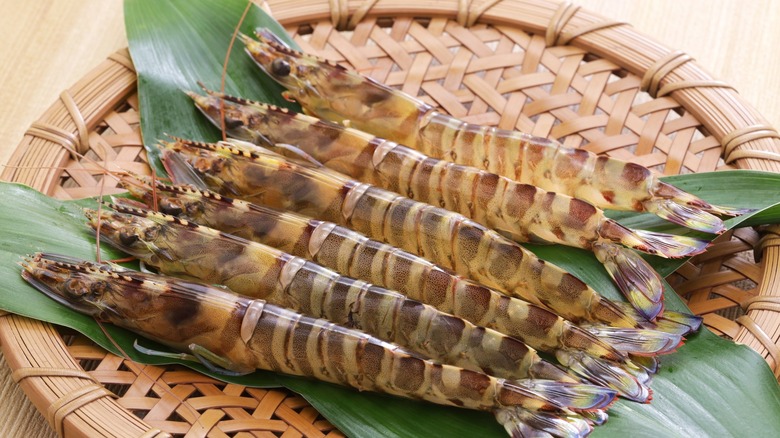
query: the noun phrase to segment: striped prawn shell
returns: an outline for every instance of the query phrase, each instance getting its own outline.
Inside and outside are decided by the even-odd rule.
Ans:
[[[427,360],[414,353],[361,332],[336,325],[326,320],[312,318],[261,300],[239,296],[207,285],[129,271],[113,272],[110,267],[86,263],[41,260],[46,256],[39,255],[25,261],[25,275],[43,283],[64,299],[75,300],[80,305],[111,306],[112,311],[102,313],[103,319],[185,352],[193,343],[229,361],[233,370],[242,371],[260,369],[313,378],[362,390],[374,391],[446,405],[486,411],[515,405],[535,411],[561,412],[561,407],[511,383],[485,374]],[[74,284],[93,293],[69,293]]]
[[[576,380],[538,357],[536,351],[517,340],[491,329],[481,327],[389,290],[341,275],[317,264],[273,248],[167,215],[131,208],[115,206],[119,210],[131,213],[104,212],[98,225],[95,213],[89,213],[94,227],[100,227],[102,239],[144,261],[165,274],[197,279],[212,284],[221,284],[239,294],[260,298],[277,305],[288,307],[304,314],[362,330],[385,341],[397,343],[424,356],[469,369],[489,371],[506,378],[517,379],[535,377],[572,382]]]
[[[320,264],[337,272],[391,289],[481,326],[489,327],[520,340],[532,347],[553,354],[560,349],[580,349],[596,357],[611,360],[623,360],[622,355],[587,332],[545,309],[511,297],[459,276],[422,258],[393,246],[370,239],[359,233],[331,222],[320,221],[290,212],[283,212],[185,186],[173,186],[157,183],[154,188],[128,184],[129,191],[150,206],[156,201],[161,211],[203,225],[267,245]]]
[[[409,146],[427,155],[449,160],[467,166],[475,166],[520,182],[537,186],[549,191],[568,194],[603,208],[638,211],[645,211],[644,202],[652,198],[654,189],[658,182],[650,170],[642,166],[598,155],[582,149],[567,148],[558,142],[514,131],[464,123],[445,114],[427,109],[415,139]]]
[[[188,162],[196,171],[208,176],[204,180],[212,189],[222,194],[278,209],[287,210],[333,222],[418,255],[457,273],[503,292],[552,309],[561,316],[572,321],[598,321],[621,327],[636,327],[637,322],[574,276],[553,265],[543,261],[519,245],[459,214],[397,195],[392,192],[351,180],[327,169],[304,165],[278,156],[241,151],[223,144],[215,145],[193,142],[179,141],[163,145],[164,161],[170,161],[174,155]]]

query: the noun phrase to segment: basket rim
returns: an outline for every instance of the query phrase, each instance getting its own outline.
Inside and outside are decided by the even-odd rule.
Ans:
[[[721,143],[727,159],[744,168],[780,172],[780,142],[776,131],[732,89],[712,78],[685,54],[665,47],[622,23],[616,23],[571,4],[544,0],[520,0],[511,2],[487,1],[480,4],[454,0],[438,2],[374,1],[342,1],[308,0],[300,3],[283,0],[267,0],[262,3],[285,27],[318,20],[329,20],[342,30],[359,21],[398,14],[427,17],[439,16],[455,20],[463,24],[490,24],[498,26],[512,26],[524,31],[545,35],[550,44],[566,42],[614,62],[629,71],[645,78],[645,88],[653,95],[672,94],[688,110],[692,112]],[[6,358],[13,371],[36,368],[24,349],[11,347],[16,337],[25,336],[25,331],[18,327],[17,320],[27,319],[14,315],[0,315],[0,338]],[[780,370],[777,346],[756,321],[755,312],[770,312],[758,299],[745,320],[736,341],[762,337],[769,342],[762,347],[751,346],[760,353],[773,358],[776,370]],[[165,436],[164,432],[126,416],[130,414],[113,399],[100,397],[83,405],[100,404],[99,411],[104,413],[107,405],[115,417],[108,421],[128,424],[128,435]],[[42,413],[68,393],[51,395],[50,390],[53,376],[26,376],[20,384]],[[121,70],[133,67],[124,48],[100,65],[67,91],[73,96],[84,88],[91,78],[105,76],[115,79]],[[716,107],[724,102],[744,108],[747,116],[729,129],[721,125],[707,126],[706,110],[701,110],[700,105]],[[771,291],[764,284],[780,281],[780,244],[769,238],[763,249],[765,261],[763,265],[764,277],[760,294],[768,297]],[[66,160],[69,154],[59,143],[78,144],[83,131],[74,123],[70,123],[58,133],[42,140],[50,143],[56,153],[45,159],[55,162]],[[52,424],[56,428],[86,436],[99,433],[87,422],[78,419],[81,413],[62,416],[62,423]],[[131,85],[106,90],[105,105],[95,111],[96,118],[113,108],[115,103],[127,98],[135,88],[134,78]],[[49,195],[60,176],[50,173],[43,175],[25,175],[26,182]],[[12,165],[21,161],[26,154],[26,146],[34,137],[40,139],[41,132],[28,132],[8,162]],[[639,57],[626,41],[646,41],[652,41],[655,50]],[[62,387],[71,391],[74,384],[83,388],[93,383],[81,376],[56,376],[69,382]],[[31,321],[28,329],[38,333],[50,330],[51,324]],[[67,350],[59,335],[55,333],[51,336],[58,349]],[[55,103],[45,114],[62,110],[62,101]],[[72,359],[64,368],[84,371]],[[774,227],[772,232],[780,236],[780,227]],[[619,46],[614,38],[624,39]],[[0,179],[11,179],[4,173]]]

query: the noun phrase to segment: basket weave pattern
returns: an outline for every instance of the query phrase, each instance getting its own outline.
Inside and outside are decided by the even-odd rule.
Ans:
[[[353,68],[423,99],[464,120],[560,139],[566,145],[641,163],[663,175],[740,168],[780,171],[778,134],[727,85],[711,79],[687,56],[647,40],[623,23],[611,22],[570,5],[541,1],[440,2],[438,6],[391,1],[313,1],[307,2],[272,1],[265,4],[304,50]],[[73,333],[58,333],[50,326],[10,315],[0,318],[0,337],[14,375],[57,431],[87,435],[106,431],[92,419],[116,426],[116,436],[184,434],[195,436],[341,436],[300,397],[285,391],[254,389],[221,383],[182,368],[142,366],[110,355]],[[114,168],[148,174],[139,130],[134,72],[127,51],[116,54],[68,91],[28,132],[1,179],[24,182],[52,196],[67,199],[117,192],[116,183],[93,165],[69,152],[74,149]],[[749,344],[776,368],[780,302],[770,292],[778,293],[776,269],[780,264],[780,228],[743,229],[721,236],[707,253],[693,259],[668,279],[696,313],[704,315],[706,324],[719,333]],[[18,353],[28,344],[44,346],[55,359],[41,361]],[[753,260],[753,248],[762,257],[763,266]]]
[[[138,364],[110,354],[81,335],[73,335],[65,338],[70,353],[85,370],[119,398],[118,403],[138,416],[151,426],[175,434],[183,435],[201,430],[207,432],[214,428],[226,434],[237,434],[241,432],[258,430],[280,433],[288,432],[284,436],[331,437],[343,436],[302,398],[283,390],[250,388],[239,385],[224,383],[183,367],[175,366],[166,368]]]

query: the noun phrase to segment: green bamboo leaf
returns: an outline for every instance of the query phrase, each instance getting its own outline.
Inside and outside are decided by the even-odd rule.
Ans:
[[[243,0],[208,1],[174,0],[157,1],[147,0],[125,0],[124,11],[130,52],[137,72],[142,131],[150,161],[158,174],[164,175],[165,171],[160,164],[157,150],[153,145],[168,134],[201,141],[216,141],[221,139],[219,132],[198,113],[182,90],[200,91],[198,80],[215,91],[220,88],[224,58],[230,45],[230,40],[247,3]],[[244,52],[242,45],[239,41],[231,53],[225,80],[225,92],[294,109],[298,108],[281,98],[281,88],[272,81],[259,82],[257,68]],[[252,7],[240,29],[243,33],[251,35],[256,27],[270,27],[290,44],[295,46],[278,23],[256,7]]]

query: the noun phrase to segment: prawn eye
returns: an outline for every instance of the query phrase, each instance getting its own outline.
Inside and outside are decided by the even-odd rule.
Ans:
[[[158,226],[151,226],[153,227],[148,227],[142,231],[144,231],[143,237],[145,241],[154,241],[157,237],[160,232],[160,227]]]
[[[100,295],[106,292],[109,288],[109,283],[105,282],[107,281],[95,281],[91,286],[90,290],[93,295]]]
[[[179,216],[183,211],[182,207],[171,201],[165,201],[160,203],[159,207],[161,212],[173,216]]]
[[[126,229],[122,229],[119,233],[119,238],[120,242],[124,245],[130,246],[139,240],[139,236],[133,232]]]
[[[277,58],[272,61],[271,65],[271,69],[272,73],[276,76],[287,76],[290,74],[291,70],[290,64],[286,61],[280,58]]]
[[[191,216],[195,216],[200,214],[204,211],[203,204],[201,203],[190,203],[186,205],[186,210],[188,215]]]
[[[75,297],[80,297],[86,295],[89,291],[88,286],[81,280],[76,278],[73,278],[66,280],[64,285],[67,293]]]
[[[244,123],[241,119],[229,117],[230,116],[226,116],[225,119],[225,128],[229,130],[233,130],[241,127],[245,124]]]

